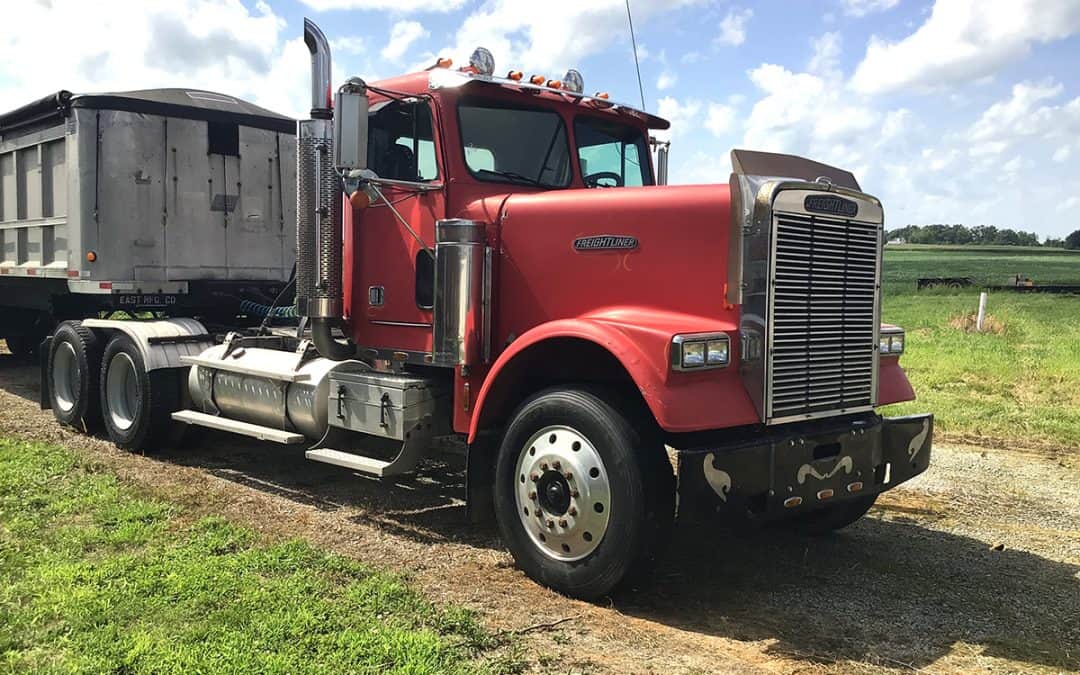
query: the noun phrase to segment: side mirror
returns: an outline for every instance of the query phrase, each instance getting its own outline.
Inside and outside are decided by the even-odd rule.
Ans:
[[[361,170],[367,168],[368,123],[369,102],[366,93],[366,84],[360,78],[351,78],[339,89],[334,98],[333,125],[333,162],[336,169],[343,170]]]

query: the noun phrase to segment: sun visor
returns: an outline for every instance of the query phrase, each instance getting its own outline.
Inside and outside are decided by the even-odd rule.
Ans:
[[[734,149],[731,153],[731,161],[734,173],[743,175],[798,179],[810,182],[816,182],[823,177],[836,186],[861,191],[860,186],[851,172],[793,155]]]

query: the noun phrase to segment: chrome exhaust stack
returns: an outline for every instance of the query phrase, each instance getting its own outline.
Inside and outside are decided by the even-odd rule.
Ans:
[[[321,355],[332,360],[343,360],[354,356],[355,347],[351,342],[335,339],[330,331],[343,315],[342,234],[342,200],[341,181],[333,164],[333,117],[331,83],[331,53],[326,37],[314,22],[304,19],[304,40],[311,54],[311,119],[300,121],[297,138],[297,312],[310,320],[313,343]]]

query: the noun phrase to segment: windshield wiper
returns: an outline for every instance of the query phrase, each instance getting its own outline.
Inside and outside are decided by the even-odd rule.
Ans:
[[[546,188],[550,186],[536,179],[511,171],[483,169],[479,169],[476,173],[481,173],[488,174],[524,182],[528,184]]]

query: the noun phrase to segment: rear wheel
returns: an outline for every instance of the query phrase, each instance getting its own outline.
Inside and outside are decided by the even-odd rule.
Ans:
[[[515,414],[506,431],[498,456],[495,491],[496,513],[502,535],[520,568],[535,580],[565,594],[585,599],[599,598],[621,585],[640,578],[657,559],[673,527],[674,501],[674,478],[662,444],[652,441],[633,427],[607,397],[584,388],[545,390],[526,401]]]
[[[109,342],[104,351],[100,393],[105,427],[111,440],[120,448],[139,450],[151,449],[171,444],[176,440],[180,426],[171,420],[171,414],[180,408],[180,389],[181,379],[177,369],[147,370],[141,353],[133,341],[125,335],[118,335]]]
[[[864,516],[875,503],[878,495],[874,494],[851,499],[820,509],[812,511],[783,522],[786,527],[810,534],[825,534],[849,526]]]
[[[100,421],[99,390],[98,386],[101,360],[101,343],[96,334],[77,321],[61,323],[54,334],[49,355],[47,376],[49,384],[50,403],[55,417],[59,423],[87,432],[94,430]]]

